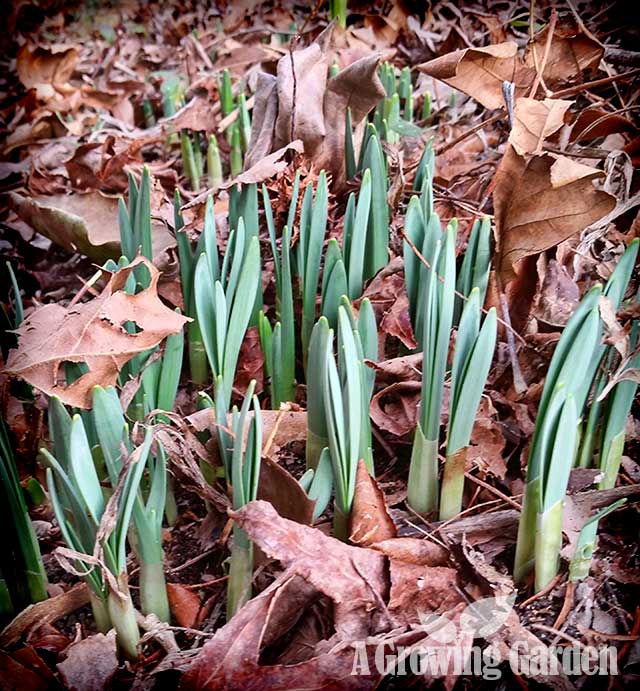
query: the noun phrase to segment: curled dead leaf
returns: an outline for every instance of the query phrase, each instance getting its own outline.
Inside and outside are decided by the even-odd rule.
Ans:
[[[375,479],[370,474],[364,462],[361,458],[358,463],[355,492],[351,515],[350,530],[350,541],[355,544],[367,547],[379,542],[395,537],[397,533],[395,525],[389,513],[383,493]]]
[[[377,73],[377,65],[381,56],[377,54],[367,56],[350,65],[333,78],[327,79],[329,63],[327,51],[335,24],[331,24],[314,42],[304,48],[283,56],[278,63],[276,76],[262,75],[258,81],[250,145],[245,158],[245,167],[252,169],[272,151],[281,149],[293,140],[302,140],[305,153],[319,169],[324,168],[331,173],[333,181],[339,184],[344,180],[344,140],[346,107],[351,108],[353,127],[357,126],[384,95],[384,89]]]
[[[197,626],[202,607],[202,603],[198,594],[191,589],[179,583],[166,583],[167,595],[172,617],[179,626],[190,628]]]
[[[17,214],[37,231],[57,244],[71,252],[77,251],[100,263],[110,258],[117,260],[121,255],[118,219],[118,202],[116,198],[104,196],[95,190],[87,194],[62,195],[26,197],[14,192],[9,193],[10,200]],[[175,240],[171,235],[163,222],[152,221],[153,252],[158,262],[167,249],[175,245]]]
[[[63,44],[52,44],[45,46],[35,46],[27,43],[19,50],[16,61],[16,69],[21,82],[26,87],[35,89],[39,99],[46,100],[56,95],[56,91],[65,87],[75,68],[79,57],[79,53],[76,47]]]
[[[373,396],[370,407],[371,418],[378,428],[397,436],[404,436],[414,429],[417,422],[421,385],[420,381],[408,381],[391,384],[380,391]]]

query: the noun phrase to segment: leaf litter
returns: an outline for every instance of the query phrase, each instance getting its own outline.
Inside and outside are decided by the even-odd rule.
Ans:
[[[640,629],[634,609],[638,549],[632,536],[639,493],[630,458],[623,458],[622,486],[600,493],[575,470],[566,500],[563,555],[569,559],[585,521],[608,503],[626,497],[627,507],[604,520],[591,578],[577,589],[579,608],[563,622],[557,617],[572,591],[563,579],[533,600],[509,578],[524,477],[522,470],[550,355],[579,298],[596,280],[606,280],[625,245],[638,235],[636,178],[637,82],[608,61],[612,40],[629,47],[624,16],[590,16],[591,10],[537,7],[522,23],[510,8],[485,1],[477,11],[437,2],[425,12],[394,1],[384,17],[374,4],[350,3],[347,29],[329,21],[327,10],[266,2],[232,3],[222,9],[171,1],[154,13],[142,7],[72,9],[67,17],[47,8],[40,27],[29,27],[27,10],[13,12],[19,39],[11,48],[15,61],[4,81],[3,187],[11,202],[3,214],[3,243],[25,289],[26,319],[3,354],[3,412],[32,405],[16,395],[14,376],[76,408],[89,408],[93,386],[114,384],[121,369],[134,356],[160,344],[188,321],[173,310],[185,306],[179,289],[172,198],[177,186],[189,232],[200,231],[207,192],[213,190],[225,243],[229,190],[238,183],[265,183],[275,201],[277,228],[285,223],[296,169],[301,173],[301,189],[323,169],[330,173],[330,219],[338,238],[352,182],[345,177],[345,117],[348,106],[355,132],[386,93],[377,68],[383,59],[412,68],[416,101],[432,98],[435,106],[399,144],[385,145],[392,168],[390,260],[366,286],[381,334],[372,402],[377,479],[359,463],[349,545],[328,536],[331,507],[314,523],[314,506],[300,483],[306,434],[306,391],[301,385],[289,410],[263,411],[264,450],[258,499],[233,512],[226,491],[208,480],[222,466],[212,439],[218,424],[210,410],[194,410],[198,388],[182,377],[175,411],[155,431],[167,452],[178,499],[178,522],[163,530],[171,606],[180,650],[168,652],[150,637],[135,673],[141,685],[180,671],[180,689],[388,688],[375,663],[375,651],[452,644],[445,632],[459,632],[455,645],[465,655],[478,637],[505,653],[517,643],[533,647],[573,638],[589,642],[589,627],[634,641]],[[476,218],[493,213],[496,256],[486,305],[498,304],[503,323],[486,397],[477,415],[467,459],[466,512],[448,522],[426,521],[404,508],[408,442],[417,420],[422,362],[409,314],[402,255],[402,229],[419,155],[430,137],[436,149],[435,207],[445,221],[458,217],[460,253]],[[114,656],[115,643],[75,616],[87,604],[87,591],[64,577],[54,583],[64,592],[25,611],[2,631],[3,657],[11,676],[43,689],[54,677],[69,688],[106,688],[112,676],[127,685],[132,677]],[[77,283],[52,289],[41,276],[55,272],[34,264],[38,244],[99,262],[120,256],[116,198],[127,191],[129,172],[139,179],[145,163],[153,173],[153,265],[142,259],[76,294]],[[217,136],[225,167],[233,152],[224,128],[240,118],[222,113],[218,76],[224,66],[249,89],[252,125],[243,168],[221,184],[190,187],[175,145],[181,131]],[[225,553],[236,523],[256,545],[255,595],[231,620],[224,621]],[[28,637],[44,621],[69,637],[76,620],[77,640],[58,651],[50,668]],[[255,333],[244,343],[233,400],[265,366]],[[628,349],[630,317],[601,303],[608,339],[621,350]],[[504,605],[505,616],[479,635],[472,622],[474,602]],[[122,292],[126,276],[141,263],[150,270],[151,286],[135,296]],[[71,385],[63,385],[59,369],[67,362],[85,363],[90,371]],[[184,100],[173,115],[163,111],[164,90],[180,82]],[[526,679],[550,688],[574,688],[567,678],[530,673]],[[354,653],[360,641],[371,672],[353,676]],[[439,677],[446,688],[464,688],[464,680],[445,669]],[[41,473],[31,459],[20,458],[22,476]],[[514,359],[521,365],[525,387],[515,385]],[[121,326],[134,321],[141,330],[131,335]],[[425,676],[416,683],[431,687],[437,679]],[[449,400],[445,392],[442,421],[447,422]],[[629,437],[630,455],[637,452],[637,437]],[[45,505],[32,513],[52,519]],[[144,121],[150,104],[155,122]],[[342,69],[330,77],[333,61]],[[508,330],[517,334],[507,347]]]

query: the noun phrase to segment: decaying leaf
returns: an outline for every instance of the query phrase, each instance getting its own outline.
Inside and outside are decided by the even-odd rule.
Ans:
[[[380,489],[375,479],[370,475],[362,458],[358,463],[354,501],[351,514],[350,533],[350,541],[357,545],[367,547],[375,543],[383,541],[396,536],[397,532],[395,525],[388,511],[383,493]]]
[[[418,66],[419,70],[437,79],[441,80],[472,97],[485,107],[491,110],[504,107],[503,81],[515,82],[517,96],[523,95],[529,87],[535,77],[535,70],[522,66],[517,55],[518,47],[516,43],[509,41],[503,43],[477,48],[470,48],[452,52]]]
[[[278,150],[297,139],[303,141],[305,154],[319,168],[324,168],[332,174],[334,182],[341,183],[344,177],[344,137],[346,108],[351,107],[353,126],[357,125],[385,94],[376,70],[381,55],[371,55],[355,62],[331,79],[327,78],[329,64],[328,49],[334,25],[332,24],[309,46],[282,57],[278,62],[277,76],[261,75],[258,82],[250,145],[245,158],[245,168],[251,169],[271,152]]]
[[[172,615],[178,625],[187,628],[192,628],[198,625],[202,604],[197,593],[191,589],[179,583],[167,583],[167,595]]]
[[[374,664],[370,666],[371,674],[352,675],[354,649],[349,641],[341,646],[293,665],[259,665],[258,659],[262,647],[271,644],[294,627],[307,606],[317,597],[317,591],[301,577],[286,572],[264,591],[248,603],[207,642],[181,679],[180,686],[181,691],[257,691],[302,688],[312,691],[333,688],[357,691],[368,689],[380,676]],[[420,638],[414,633],[412,638]]]
[[[562,127],[565,114],[574,101],[554,99],[538,100],[524,97],[516,99],[515,105],[513,126],[509,137],[509,141],[518,154],[540,153],[545,139]]]
[[[10,352],[6,370],[11,375],[20,377],[49,395],[57,395],[66,404],[82,408],[90,408],[93,387],[113,385],[123,365],[135,355],[154,347],[170,334],[178,333],[189,319],[166,307],[157,296],[158,270],[147,260],[140,258],[113,274],[99,297],[67,309],[59,304],[48,304],[38,308],[29,315],[18,330],[19,348]],[[135,295],[126,294],[123,289],[127,278],[136,266],[145,265],[150,272],[151,282],[149,288]],[[65,386],[64,362],[86,363],[89,371],[71,384]],[[124,324],[134,322],[140,331],[134,334],[127,333]]]
[[[370,416],[378,428],[400,437],[406,435],[414,429],[418,418],[418,408],[420,397],[421,383],[417,381],[402,381],[390,385],[375,394],[372,399],[370,407]]]
[[[108,687],[110,681],[118,669],[118,659],[116,653],[116,641],[115,630],[112,629],[107,635],[99,633],[88,637],[72,644],[68,649],[66,659],[57,665],[64,682],[66,688],[72,691],[99,691]]]
[[[28,88],[35,88],[38,98],[45,100],[55,95],[56,91],[64,89],[73,72],[79,57],[79,53],[76,47],[63,44],[53,44],[46,46],[34,46],[27,43],[19,51],[16,62],[16,69],[21,82]]]
[[[62,195],[26,197],[14,192],[9,193],[10,200],[17,214],[37,231],[57,244],[71,252],[77,251],[100,263],[110,258],[116,260],[121,256],[118,217],[118,202],[116,198],[107,197],[95,191],[87,194]],[[163,222],[152,221],[152,237],[154,257],[160,257],[168,247],[175,246],[175,241]]]
[[[312,523],[315,503],[307,494],[294,477],[283,467],[266,455],[262,460],[260,468],[260,476],[258,488],[258,498],[271,503],[278,513],[285,518],[307,525]]]
[[[0,644],[4,647],[12,646],[32,628],[41,626],[47,623],[52,623],[85,605],[89,602],[89,591],[86,583],[79,583],[68,590],[56,596],[29,606],[17,615],[0,633]]]
[[[536,36],[524,58],[519,57],[517,44],[511,41],[475,48],[467,48],[449,53],[418,66],[419,70],[444,82],[470,96],[490,110],[504,107],[503,82],[512,82],[515,86],[515,98],[525,96],[533,84],[544,56],[548,29],[547,27]],[[583,70],[597,66],[604,50],[600,43],[580,29],[569,25],[555,28],[542,75],[547,88],[580,74]]]
[[[615,205],[614,197],[594,187],[593,180],[604,175],[601,171],[578,163],[566,157],[547,154],[529,159],[520,156],[509,146],[496,174],[494,201],[499,252],[498,269],[504,285],[514,278],[518,272],[515,267],[520,260],[554,246],[582,230],[612,210]]]
[[[367,635],[376,628],[376,621],[380,616],[378,599],[386,595],[387,587],[383,556],[373,550],[349,546],[314,529],[280,517],[269,503],[262,501],[253,501],[231,515],[266,555],[281,562],[283,566],[302,576],[318,590],[333,600],[335,609],[335,628],[341,637],[349,639]]]
[[[206,643],[181,680],[181,688],[186,690],[249,689],[370,689],[383,674],[373,665],[369,665],[369,673],[353,674],[355,643],[362,645],[365,658],[379,645],[414,645],[421,641],[439,646],[438,639],[427,638],[429,631],[421,627],[421,617],[432,612],[457,608],[463,603],[455,587],[455,570],[440,565],[446,563],[447,551],[426,541],[411,539],[391,539],[378,543],[373,549],[348,546],[314,529],[284,520],[266,502],[254,501],[232,514],[259,548],[280,562],[285,570],[268,588],[250,601]],[[292,635],[307,609],[322,596],[332,600],[336,634],[329,639],[317,641],[313,651],[306,651],[297,664],[259,664],[261,650],[276,643],[282,637]],[[391,592],[384,575],[387,558],[391,564]],[[451,671],[445,667],[439,676],[444,676]]]

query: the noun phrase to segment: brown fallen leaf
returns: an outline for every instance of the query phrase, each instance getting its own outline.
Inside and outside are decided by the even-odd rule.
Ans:
[[[107,197],[95,191],[87,194],[82,194],[26,197],[14,192],[9,193],[10,200],[17,214],[37,231],[70,252],[79,251],[100,264],[109,258],[117,260],[121,255],[118,219],[118,202],[116,198]],[[153,252],[158,262],[168,248],[176,245],[164,222],[152,221]]]
[[[29,606],[20,612],[0,633],[0,646],[7,647],[14,645],[25,634],[34,627],[54,622],[85,605],[89,602],[89,591],[86,583],[80,583],[75,585],[67,591],[46,600]]]
[[[417,346],[411,323],[409,312],[409,301],[404,288],[389,310],[386,311],[380,324],[380,329],[389,335],[397,337],[409,350],[414,350]]]
[[[418,417],[418,406],[420,399],[421,381],[406,381],[391,384],[375,394],[372,399],[370,406],[370,413],[372,420],[378,428],[399,437],[406,435],[415,429]]]
[[[234,381],[234,388],[243,398],[251,381],[255,381],[255,395],[262,393],[264,381],[264,355],[261,347],[258,327],[249,327],[242,342],[238,359],[238,364]]]
[[[263,75],[259,78],[256,92],[250,145],[245,158],[245,167],[251,169],[271,151],[278,150],[294,140],[303,141],[305,154],[319,169],[324,167],[332,176],[334,183],[341,184],[344,178],[344,137],[346,108],[351,107],[353,127],[356,127],[384,95],[384,90],[377,73],[377,66],[381,55],[371,55],[354,62],[331,79],[327,78],[329,62],[328,49],[335,23],[333,23],[309,46],[282,57],[278,63],[276,77]]]
[[[222,185],[221,188],[227,188],[239,184],[250,184],[262,182],[267,179],[283,171],[287,167],[287,162],[282,160],[285,154],[289,151],[294,151],[298,153],[305,151],[303,141],[299,139],[297,139],[258,160],[235,178]]]
[[[65,688],[71,691],[100,691],[107,688],[119,665],[116,653],[116,641],[115,632],[113,629],[105,635],[100,633],[90,636],[72,644],[68,649],[66,659],[57,666],[65,684]]]
[[[66,404],[82,408],[91,408],[92,387],[114,385],[122,366],[136,354],[154,347],[171,334],[178,333],[189,319],[166,307],[157,296],[158,270],[144,258],[138,258],[128,266],[113,274],[99,297],[68,308],[54,302],[37,308],[27,317],[18,330],[19,347],[10,352],[6,368],[8,374],[22,378],[49,395],[57,395]],[[126,280],[135,266],[146,265],[151,277],[150,287],[134,296],[123,291]],[[84,362],[90,370],[70,385],[65,387],[64,362]],[[134,322],[140,329],[139,333],[129,334],[123,326],[128,322]]]
[[[411,625],[420,624],[425,614],[440,612],[448,612],[463,603],[463,599],[456,589],[457,573],[454,568],[443,566],[432,566],[391,558],[389,566],[391,586],[388,609],[397,625]]]
[[[615,205],[615,198],[604,191],[594,189],[593,180],[604,175],[601,171],[578,163],[566,157],[547,154],[528,159],[517,154],[513,147],[508,146],[495,178],[494,203],[499,254],[498,261],[498,270],[504,286],[518,275],[517,266],[519,261],[556,245],[582,230],[612,210]]]
[[[405,611],[397,610],[400,621],[419,624],[421,614],[460,604],[460,597],[454,589],[455,570],[426,564],[443,559],[437,546],[423,544],[421,540],[387,540],[381,543],[379,553],[367,548],[348,546],[318,531],[283,519],[265,502],[256,501],[231,514],[260,548],[281,562],[285,570],[266,590],[252,599],[204,646],[181,679],[181,690],[256,690],[264,691],[288,689],[371,689],[383,675],[370,660],[376,649],[392,652],[395,646],[416,644],[441,645],[442,641],[432,640],[422,628],[406,631],[406,623],[398,627],[385,605],[387,590],[379,570],[386,562],[383,549],[390,554],[409,555],[407,562],[396,561],[397,598],[403,598]],[[295,638],[298,624],[305,625],[305,613],[323,596],[332,600],[336,634],[326,641],[311,637],[316,647],[295,664],[260,664],[262,649],[276,650],[280,639]],[[355,644],[364,648],[360,658],[369,660],[368,671],[353,675]],[[418,613],[416,605],[417,589],[423,593],[425,610]],[[371,614],[382,609],[378,622]],[[395,552],[392,544],[396,542],[402,543]],[[439,676],[450,673],[446,666]]]
[[[537,67],[542,64],[546,46],[548,27],[536,35],[524,59],[518,56],[518,45],[511,41],[475,48],[467,48],[451,52],[418,66],[419,70],[450,85],[473,98],[490,110],[504,107],[503,82],[512,82],[515,86],[515,98],[524,97],[532,86],[537,74]],[[573,78],[584,70],[597,66],[605,50],[593,36],[569,23],[555,27],[542,77],[548,88]]]
[[[573,20],[564,19],[560,23],[556,24],[544,68],[543,78],[546,85],[550,86],[569,81],[575,76],[586,70],[597,68],[604,53],[604,47],[592,34],[576,24]],[[535,37],[525,57],[524,64],[531,68],[535,69],[536,65],[541,65],[545,51],[549,26],[545,26]]]
[[[351,542],[360,546],[368,547],[376,543],[396,537],[397,533],[396,527],[389,513],[385,500],[384,495],[376,481],[370,474],[364,462],[361,458],[358,463],[354,498],[350,520],[350,534],[349,538]]]
[[[55,684],[55,678],[41,660],[39,665],[35,666],[29,664],[27,660],[19,659],[19,653],[29,649],[24,648],[12,654],[9,654],[0,650],[0,664],[2,688],[7,690],[20,689],[24,689],[28,691],[45,691]]]
[[[262,501],[253,501],[231,515],[261,550],[269,557],[280,561],[284,568],[301,576],[319,591],[333,600],[335,613],[335,628],[340,637],[350,640],[363,637],[376,630],[380,616],[380,600],[385,598],[388,586],[385,574],[385,560],[383,555],[370,549],[349,546],[315,529],[280,517],[269,503]]]
[[[398,381],[420,381],[421,377],[422,353],[411,354],[374,363],[367,361],[376,371],[376,379],[381,382],[390,383]]]
[[[509,141],[519,155],[541,152],[544,140],[561,128],[564,122],[564,117],[568,109],[574,101],[547,98],[542,101],[525,97],[516,99],[514,111],[514,121],[509,137]]]
[[[350,641],[295,665],[259,665],[260,648],[271,645],[293,628],[307,607],[318,598],[318,591],[300,576],[285,572],[268,588],[250,601],[224,626],[217,630],[213,638],[205,644],[180,680],[180,691],[271,691],[303,688],[309,691],[337,688],[347,691],[366,691],[381,677],[373,663],[374,645],[371,646],[371,674],[352,675],[354,651]],[[423,635],[412,632],[410,639],[419,638]]]
[[[167,583],[167,595],[172,616],[176,623],[180,626],[187,628],[193,628],[197,626],[202,608],[202,604],[200,598],[197,593],[183,585],[178,583]]]
[[[409,537],[397,537],[376,543],[371,545],[371,548],[381,552],[387,556],[388,558],[413,564],[427,566],[446,566],[449,562],[449,553],[446,548],[428,539],[421,539]]]
[[[517,55],[518,45],[514,42],[506,42],[479,48],[469,48],[452,52],[417,66],[419,70],[435,78],[443,81],[473,98],[486,108],[492,110],[504,107],[503,81],[514,81],[516,97],[523,95],[535,79],[535,69],[523,66]]]
[[[311,500],[300,484],[288,471],[269,456],[265,456],[262,460],[260,467],[260,477],[258,487],[258,499],[271,503],[279,515],[290,520],[310,526],[313,521],[313,514],[315,502]]]
[[[582,110],[573,124],[571,129],[570,142],[588,141],[616,133],[633,132],[637,131],[637,125],[619,114],[608,112],[600,107],[593,106]]]
[[[580,299],[580,289],[563,265],[552,259],[542,267],[543,254],[538,261],[538,272],[541,278],[541,284],[532,313],[534,317],[552,326],[564,326],[572,315]]]
[[[263,454],[272,458],[276,458],[278,450],[289,443],[299,441],[305,441],[307,434],[306,411],[268,410],[261,410],[264,443]],[[214,434],[216,425],[215,414],[212,409],[204,409],[189,415],[186,419],[198,433],[207,430]]]
[[[79,53],[76,47],[63,44],[50,44],[46,46],[36,46],[25,43],[19,51],[16,60],[16,70],[23,85],[28,88],[35,88],[37,96],[40,100],[47,100],[55,96],[56,92],[69,88],[68,81],[74,70],[79,57]]]

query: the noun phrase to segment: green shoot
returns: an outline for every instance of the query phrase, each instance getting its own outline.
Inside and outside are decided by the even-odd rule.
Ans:
[[[440,520],[447,520],[458,514],[462,507],[466,453],[470,440],[476,414],[494,353],[497,330],[497,321],[495,307],[489,311],[481,329],[480,324],[481,306],[479,289],[474,287],[465,306],[458,330],[452,366],[450,404],[445,465],[441,490],[440,509]]]
[[[313,197],[313,187],[310,183],[305,190],[301,211],[296,258],[296,267],[301,280],[302,290],[302,315],[301,338],[304,366],[307,371],[308,351],[309,343],[313,326],[316,320],[316,297],[320,272],[321,256],[326,230],[328,210],[328,189],[325,171],[321,171],[318,180],[315,201]]]
[[[0,513],[5,525],[9,526],[9,533],[1,561],[0,578],[0,619],[8,618],[16,612],[31,603],[47,599],[47,579],[33,525],[30,519],[9,436],[4,420],[0,419],[0,477],[2,481],[0,485]]]
[[[602,293],[602,286],[596,286],[589,291],[568,322],[559,341],[550,364],[538,411],[529,457],[523,505],[518,534],[514,575],[519,582],[535,567],[536,590],[543,588],[557,571],[558,553],[552,554],[561,539],[562,500],[574,457],[578,423],[591,382],[588,371],[599,347],[601,330],[598,302]]]
[[[478,288],[480,305],[484,304],[488,284],[491,261],[490,236],[490,218],[486,216],[481,220],[476,220],[473,225],[463,259],[456,287],[457,292],[454,315],[454,323],[458,324],[463,306],[463,299],[460,295],[468,297],[472,289]]]
[[[218,263],[217,251],[209,248],[198,257],[194,277],[194,302],[207,356],[214,378],[214,393],[220,450],[224,459],[227,478],[231,477],[231,461],[226,430],[226,416],[229,409],[239,353],[251,316],[248,306],[254,304],[260,276],[260,250],[258,237],[248,239],[246,253],[244,224],[241,218],[237,230],[231,233],[222,267]]]
[[[155,457],[149,453],[147,462],[149,477],[146,502],[139,490],[135,499],[132,513],[135,532],[132,542],[140,567],[140,595],[143,614],[153,613],[162,621],[168,622],[170,617],[163,567],[164,555],[162,545],[162,519],[166,502],[167,482],[166,457],[163,447],[159,445]],[[123,453],[130,454],[132,450],[127,424],[123,415],[116,390],[112,388],[95,387],[93,394],[93,406],[92,413],[102,455],[112,487],[116,488],[124,463]]]
[[[436,243],[432,265],[438,269],[430,271],[422,287],[422,341],[424,345],[422,372],[422,384],[419,420],[416,428],[409,473],[407,500],[417,513],[426,514],[436,509],[438,502],[438,457],[440,418],[448,351],[449,339],[453,317],[455,274],[455,225],[452,221],[447,228],[444,245],[440,251],[440,241]]]
[[[222,165],[220,155],[218,144],[215,134],[211,134],[209,138],[207,150],[207,165],[208,183],[210,188],[217,190],[222,183],[223,179]]]
[[[329,5],[329,10],[331,19],[337,19],[339,24],[342,29],[346,28],[348,0],[330,0]]]
[[[231,425],[233,435],[231,461],[231,473],[233,508],[237,510],[257,497],[262,447],[262,423],[259,403],[257,397],[253,395],[256,381],[252,381],[248,388],[240,411],[234,406],[231,416],[232,420]],[[253,568],[253,546],[246,533],[235,523],[233,529],[233,544],[230,561],[227,595],[227,619],[231,618],[242,605],[250,599]],[[253,408],[253,416],[248,420],[250,406]],[[246,445],[244,441],[246,431]]]
[[[127,583],[126,554],[127,535],[143,472],[146,466],[152,440],[151,431],[147,429],[143,445],[133,452],[117,478],[117,490],[109,503],[105,502],[82,420],[77,414],[70,422],[67,433],[58,434],[53,449],[60,459],[43,449],[41,453],[47,468],[47,482],[53,508],[64,539],[76,558],[76,568],[82,572],[91,590],[91,600],[97,625],[102,631],[114,626],[119,646],[127,658],[136,660],[139,632]],[[115,513],[106,526],[101,525],[107,507]],[[93,555],[96,542],[99,549],[99,569],[94,567]]]
[[[372,474],[373,468],[369,406],[373,383],[369,368],[364,363],[365,353],[376,355],[372,351],[376,336],[375,319],[369,305],[362,308],[358,321],[354,318],[349,302],[345,295],[338,311],[338,365],[329,346],[324,344],[326,355],[324,402],[330,453],[332,464],[335,490],[334,521],[334,533],[337,538],[347,541],[349,533],[349,521],[355,490],[355,483],[358,461],[362,458]],[[325,339],[330,343],[332,339],[332,333],[330,329]]]

